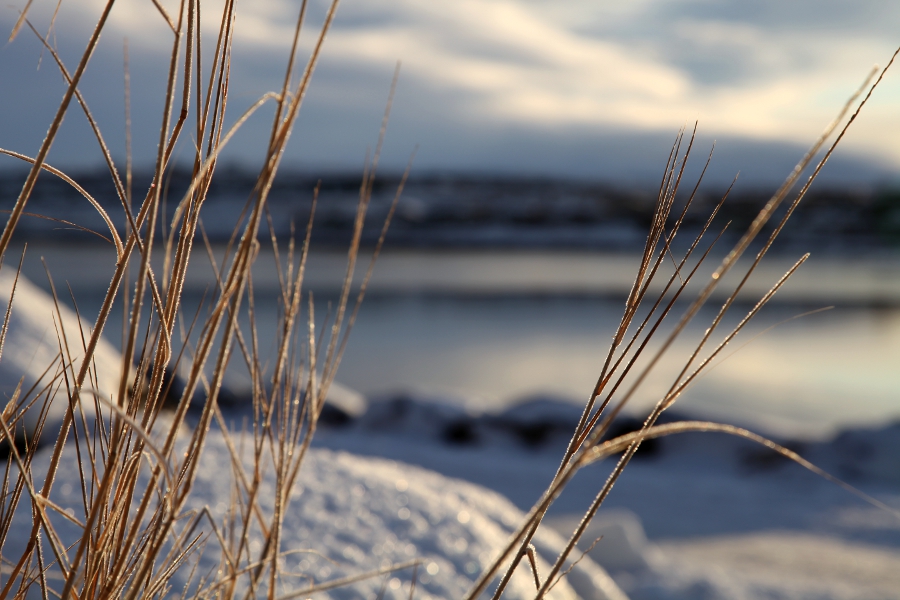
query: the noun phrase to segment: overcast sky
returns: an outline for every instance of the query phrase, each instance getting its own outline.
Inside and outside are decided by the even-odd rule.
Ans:
[[[900,41],[900,3],[877,0],[634,0],[627,2],[588,0],[343,0],[285,163],[306,170],[358,169],[377,133],[396,60],[402,60],[402,70],[386,146],[385,165],[397,170],[418,143],[417,171],[473,171],[604,179],[627,183],[656,179],[677,129],[700,121],[702,155],[717,140],[714,179],[729,180],[738,169],[747,182],[779,181],[876,63],[884,66]],[[148,0],[118,0],[82,87],[117,156],[124,156],[122,46],[127,36],[131,51],[136,160],[148,165],[154,157],[170,34]],[[0,146],[34,155],[64,90],[60,75],[28,29],[0,49]],[[279,86],[299,4],[296,0],[239,1],[229,117],[233,119],[261,93]],[[843,183],[879,182],[900,166],[900,69],[890,73],[842,147],[826,177]],[[64,0],[51,37],[73,70],[104,0]],[[72,108],[50,162],[66,168],[100,164],[100,155],[86,131],[83,117]],[[259,116],[230,150],[233,161],[254,162],[262,150],[269,118]],[[39,31],[47,31],[56,0],[35,0],[30,14]],[[207,54],[215,40],[218,1],[203,5]],[[0,28],[7,36],[26,0],[16,0],[0,9]],[[327,5],[321,0],[313,0],[306,49]],[[0,169],[14,164],[4,157]]]

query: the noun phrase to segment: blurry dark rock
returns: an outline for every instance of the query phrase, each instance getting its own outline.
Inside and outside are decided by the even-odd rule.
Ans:
[[[544,446],[554,440],[570,440],[579,422],[583,409],[567,399],[551,396],[540,395],[528,397],[515,403],[509,408],[496,415],[486,418],[493,427],[512,433],[520,443],[533,448]]]
[[[541,394],[526,397],[512,402],[510,407],[497,414],[497,418],[510,422],[527,423],[542,422],[550,422],[564,425],[573,429],[578,424],[583,411],[583,407],[570,399],[558,396]]]
[[[177,373],[171,366],[167,366],[164,371],[161,388],[162,410],[175,410],[184,395],[187,385],[186,379]],[[250,399],[237,394],[226,386],[221,386],[217,397],[219,405],[224,408],[240,405],[245,402],[249,403]],[[188,408],[189,412],[196,412],[202,410],[207,398],[207,393],[202,384],[198,383],[191,396]],[[149,384],[153,368],[151,364],[146,371],[142,388],[139,388],[138,393],[146,394],[146,386]]]
[[[549,423],[535,423],[533,424],[526,424],[512,425],[512,427],[521,440],[527,445],[532,446],[540,446],[556,433],[560,433],[559,429],[555,424]]]
[[[12,449],[14,446],[20,457],[24,457],[29,447],[30,443],[34,443],[34,441],[30,442],[23,436],[15,435],[12,446],[11,446],[8,439],[3,439],[0,443],[0,461],[6,461],[12,454]]]
[[[367,412],[368,404],[365,398],[359,393],[336,382],[332,382],[318,419],[318,426],[325,428],[343,428],[351,426],[363,415]],[[226,421],[238,423],[243,419],[251,423],[254,417],[253,410],[253,398],[251,390],[235,391],[223,386],[219,393],[219,405],[226,413]],[[199,397],[200,402],[197,406],[201,407],[206,398],[205,393]],[[177,375],[174,379],[173,389],[179,385]],[[271,396],[271,389],[266,392]],[[199,398],[195,395],[195,401]]]
[[[162,404],[163,408],[172,410],[176,408],[181,400],[186,390],[187,382],[172,369],[171,367],[167,366],[164,371],[162,386]],[[198,385],[193,392],[189,404],[189,408],[195,410],[202,408],[206,398],[206,392]],[[223,389],[219,393],[220,403],[223,399],[223,391],[226,398],[230,393]],[[152,373],[152,365],[148,370],[147,374],[148,380]]]
[[[365,416],[363,424],[367,429],[386,429],[395,428],[402,425],[407,418],[415,409],[413,405],[414,400],[410,397],[403,394],[386,399],[382,399],[371,406]]]
[[[442,437],[445,442],[452,445],[472,445],[478,443],[479,439],[476,423],[471,419],[462,419],[451,422],[447,425],[443,432]]]
[[[750,472],[762,472],[769,471],[783,467],[793,461],[779,452],[767,447],[754,444],[753,446],[739,452],[738,459],[740,467],[744,470]],[[786,441],[780,445],[803,457],[808,451],[807,444],[799,441]]]
[[[353,417],[338,406],[326,401],[319,416],[318,424],[328,427],[343,427],[348,425],[353,422]]]
[[[444,401],[440,398],[430,399],[416,397],[404,392],[371,400],[367,413],[359,417],[359,426],[368,431],[402,434],[410,437],[461,444],[473,443],[481,435],[477,432],[480,423],[461,406]]]
[[[331,427],[346,427],[367,412],[368,404],[364,396],[354,390],[333,381],[329,388],[323,408],[319,418],[320,424]]]
[[[830,468],[845,477],[894,484],[900,483],[900,421],[883,426],[877,427],[864,427],[844,430],[822,448],[823,460],[832,463],[825,465],[826,471]]]

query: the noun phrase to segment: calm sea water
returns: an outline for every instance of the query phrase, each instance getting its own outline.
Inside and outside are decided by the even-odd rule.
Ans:
[[[389,252],[377,266],[370,296],[363,305],[337,380],[370,396],[403,392],[463,403],[475,410],[496,409],[535,394],[548,394],[583,403],[595,383],[624,306],[624,296],[632,282],[638,256],[548,252],[403,252]],[[900,419],[900,259],[885,256],[879,259],[811,259],[678,403],[682,411],[795,435],[821,436],[844,426]],[[113,257],[106,249],[45,247],[29,248],[25,273],[40,285],[47,281],[38,257],[44,256],[58,286],[68,280],[84,314],[96,309],[111,272]],[[632,401],[633,411],[645,410],[667,390],[722,302],[719,294],[664,356]],[[274,261],[263,253],[255,276],[257,332],[263,357],[273,349],[278,315]],[[310,262],[308,282],[317,295],[317,313],[322,318],[336,294],[344,258],[338,254],[323,254]],[[751,281],[713,341],[717,343],[794,260],[774,257]],[[197,254],[185,298],[185,314],[189,316],[212,281],[206,257]],[[106,333],[115,344],[121,339],[121,317],[112,320]],[[236,367],[228,379],[235,388],[246,384],[246,376]],[[679,317],[686,305],[678,304],[672,315]],[[833,309],[807,314],[833,304]]]
[[[621,302],[574,298],[444,299],[407,298],[370,301],[364,308],[342,368],[342,381],[367,393],[408,390],[464,399],[478,407],[496,407],[540,391],[584,402],[594,386],[623,307]],[[766,311],[724,351],[723,358],[678,401],[682,409],[706,416],[758,425],[788,433],[818,435],[842,425],[900,418],[900,311],[893,309],[840,308],[780,323],[807,311],[807,307],[775,306]],[[634,399],[634,410],[647,408],[664,394],[695,346],[699,334],[715,314],[704,310],[686,334],[672,347]]]

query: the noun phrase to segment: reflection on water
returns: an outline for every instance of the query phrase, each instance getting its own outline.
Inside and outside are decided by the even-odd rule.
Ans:
[[[467,404],[475,410],[495,409],[534,393],[546,393],[583,403],[595,384],[624,304],[614,300],[556,297],[506,297],[494,298],[403,296],[370,298],[363,304],[338,376],[341,382],[371,396],[407,391]],[[729,345],[679,401],[677,406],[694,414],[793,435],[820,436],[844,425],[876,422],[900,416],[900,309],[839,308],[802,316],[814,307],[772,305],[768,307]],[[645,410],[666,393],[716,312],[713,308],[702,311],[691,326],[668,351],[632,399],[632,410]],[[257,300],[260,349],[274,349],[275,311],[273,306]],[[737,305],[701,354],[704,359],[751,306]],[[644,355],[651,356],[659,346],[650,344]],[[233,385],[241,386],[242,376],[232,378]],[[675,318],[686,307],[676,306]],[[317,313],[325,313],[324,302]]]
[[[371,396],[407,390],[469,403],[476,409],[492,409],[534,393],[551,393],[583,403],[596,381],[613,333],[620,319],[637,256],[547,252],[401,252],[388,254],[376,269],[372,295],[364,303],[337,379]],[[849,259],[810,261],[763,312],[723,353],[722,360],[685,393],[677,406],[711,417],[799,434],[821,435],[841,425],[900,418],[900,261],[890,257],[886,260]],[[69,246],[28,251],[24,273],[41,286],[47,281],[38,257],[44,256],[54,277],[70,281],[83,313],[96,314],[114,259],[111,252]],[[697,316],[689,330],[676,342],[632,400],[634,409],[645,409],[665,393],[720,304],[721,298]],[[257,329],[264,361],[273,349],[278,313],[274,261],[263,252],[254,275]],[[700,356],[707,354],[792,261],[775,259],[747,288],[751,291]],[[309,282],[320,298],[332,297],[341,272],[342,256],[325,254],[310,263]],[[183,310],[188,322],[210,281],[206,257],[199,254],[194,258]],[[121,319],[111,319],[106,335],[117,345],[121,338]],[[831,302],[839,308],[789,320]],[[236,387],[246,380],[236,368],[229,379]],[[320,300],[317,315],[325,315],[327,300]],[[685,307],[676,306],[676,318]]]
[[[369,302],[363,310],[341,369],[341,380],[369,394],[400,389],[436,392],[476,400],[480,407],[492,407],[541,390],[583,402],[595,384],[623,305],[612,301],[574,299],[463,300],[410,298]],[[678,401],[682,409],[734,422],[743,422],[797,434],[823,434],[839,424],[869,422],[900,416],[900,310],[837,309],[792,320],[760,334],[765,328],[807,311],[804,307],[770,307],[723,352],[722,359]],[[692,350],[693,345],[714,314],[705,310],[684,337],[672,347],[634,399],[634,408],[645,408],[665,393]]]

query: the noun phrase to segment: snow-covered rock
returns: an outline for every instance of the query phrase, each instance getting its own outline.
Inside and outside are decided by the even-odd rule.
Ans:
[[[24,414],[25,429],[31,435],[39,419],[37,408],[45,398],[49,398],[50,405],[47,423],[42,433],[41,440],[55,439],[68,404],[67,384],[63,374],[66,368],[70,373],[78,373],[91,332],[87,321],[79,321],[78,315],[61,300],[57,307],[51,296],[20,275],[16,283],[16,271],[6,266],[0,272],[0,320],[5,317],[15,282],[15,292],[0,364],[0,401],[5,406],[12,398],[20,386],[19,403],[27,393],[29,398],[41,397],[34,408]],[[121,355],[109,342],[102,338],[96,348],[90,377],[83,388],[111,400],[117,392],[122,363]],[[87,413],[92,414],[92,401],[82,403]]]
[[[459,445],[478,444],[485,441],[485,432],[479,416],[465,409],[461,404],[449,402],[441,398],[425,398],[404,393],[377,398],[370,402],[368,409],[354,425],[361,431],[370,434],[385,434],[428,442],[441,441]]]
[[[90,316],[76,314],[62,298],[57,306],[52,296],[20,274],[16,282],[16,272],[9,267],[0,269],[0,325],[5,317],[14,285],[15,293],[0,363],[0,406],[6,406],[20,388],[17,405],[24,406],[36,395],[40,399],[23,415],[24,433],[20,427],[16,434],[32,436],[38,423],[40,408],[49,399],[49,410],[39,442],[46,443],[55,440],[67,409],[69,394],[63,368],[69,372],[68,386],[80,368],[91,333]],[[94,416],[94,405],[89,394],[97,394],[108,400],[113,400],[118,392],[122,369],[122,355],[105,337],[101,337],[95,350],[93,364],[83,390],[83,408],[89,422]],[[356,391],[335,382],[330,386],[322,416],[324,424],[343,424],[359,417],[367,411],[367,400]],[[179,398],[185,383],[177,374],[167,370],[166,384],[171,398]],[[223,389],[220,394],[220,403],[224,405],[242,403],[249,408],[250,401]],[[199,389],[191,402],[198,408],[206,398]]]
[[[887,426],[849,429],[840,433],[828,443],[812,450],[832,467],[835,473],[854,482],[863,481],[876,481],[896,485],[900,484],[900,423],[893,423]]]
[[[376,397],[370,402],[367,411],[359,416],[355,424],[361,431],[371,434],[384,434],[428,442],[442,442],[455,446],[510,447],[546,450],[561,454],[569,441],[584,409],[566,398],[542,394],[525,397],[499,412],[477,412],[465,407],[463,402],[438,396],[434,397],[400,392]],[[614,428],[621,433],[633,430],[641,424],[625,416],[615,422]],[[644,444],[650,447],[656,440],[652,440]]]

